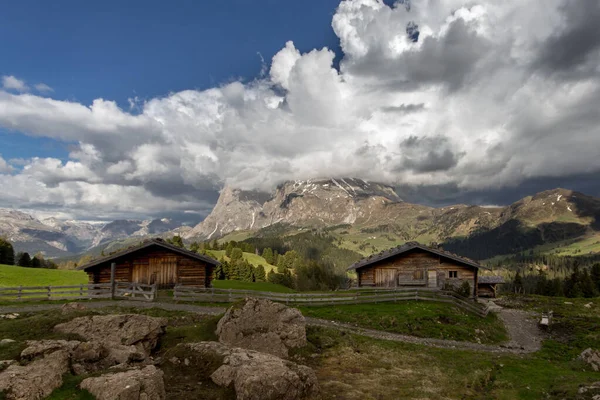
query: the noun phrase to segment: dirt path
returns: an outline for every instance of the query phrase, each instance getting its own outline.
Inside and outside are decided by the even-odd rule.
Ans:
[[[511,348],[524,350],[526,352],[534,352],[540,350],[544,334],[539,328],[538,323],[538,316],[534,313],[515,309],[505,308],[495,303],[493,299],[486,302],[491,311],[496,313],[506,326],[510,339],[506,346]]]
[[[496,346],[450,340],[424,338],[356,327],[352,325],[321,319],[306,317],[307,325],[331,328],[350,333],[377,339],[424,345],[432,347],[490,352],[497,353],[514,353],[519,354],[533,352],[539,350],[541,339],[531,340],[533,333],[533,328],[537,329],[535,323],[531,326],[530,321],[517,310],[503,309],[499,308],[500,316],[504,320],[511,337],[511,342],[507,345]],[[185,311],[210,315],[218,315],[224,313],[227,308],[221,307],[210,307],[185,304],[153,302],[151,303],[121,300],[122,301],[104,301],[85,303],[86,308],[121,307],[130,308],[159,308],[167,310]],[[42,305],[0,306],[0,314],[31,312],[59,309],[63,304],[40,304]]]

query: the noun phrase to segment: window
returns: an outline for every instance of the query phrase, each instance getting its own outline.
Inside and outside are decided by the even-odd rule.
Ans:
[[[422,270],[417,270],[413,272],[413,280],[423,280],[424,278],[424,271]]]
[[[458,271],[449,271],[449,278],[458,278]]]

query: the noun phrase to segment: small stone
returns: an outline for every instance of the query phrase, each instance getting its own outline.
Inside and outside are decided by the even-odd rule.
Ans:
[[[0,346],[5,345],[6,345],[16,342],[15,340],[10,339],[6,338],[8,339],[4,339],[0,340]]]
[[[589,308],[591,308],[593,304],[593,303],[590,302],[590,303],[585,304],[584,307]]]

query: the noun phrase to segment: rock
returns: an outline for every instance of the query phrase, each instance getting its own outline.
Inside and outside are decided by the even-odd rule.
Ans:
[[[11,339],[7,339],[9,338],[0,340],[0,346],[7,345],[13,343],[17,342],[16,341]]]
[[[580,400],[588,399],[595,400],[600,400],[600,381],[592,384],[588,386],[580,386],[577,399]]]
[[[77,341],[55,340],[41,340],[39,341],[27,341],[26,343],[28,347],[21,352],[21,358],[28,360],[32,360],[52,353],[56,351],[63,350],[69,353],[82,342]]]
[[[68,322],[62,324],[56,325],[54,329],[58,332],[69,334],[76,334],[88,340],[108,345],[116,345],[135,346],[139,352],[148,355],[156,345],[160,336],[164,334],[167,321],[165,318],[158,318],[134,314],[121,315],[89,316],[76,318]]]
[[[293,363],[273,355],[239,348],[231,348],[216,342],[202,342],[180,345],[186,347],[197,356],[196,362],[203,362],[212,364],[212,369],[216,368],[209,377],[218,385],[227,387],[234,386],[237,400],[292,400],[315,399],[320,398],[320,390],[315,373],[311,368]],[[195,369],[199,366],[190,362],[191,368]],[[204,369],[202,365],[199,369]]]
[[[593,303],[591,302],[586,304],[585,303],[584,307],[589,308],[591,308],[593,305]]]
[[[279,357],[288,358],[288,348],[303,347],[306,343],[305,319],[299,310],[268,300],[249,298],[240,306],[234,306],[228,309],[226,313],[218,323],[216,332],[220,342],[233,346],[269,353]]]
[[[17,313],[9,313],[7,314],[0,314],[0,319],[14,319],[18,318],[19,314]]]
[[[564,302],[563,303],[563,304],[572,305],[573,305],[573,302],[570,302],[566,301]]]
[[[15,360],[0,360],[0,370],[2,370],[8,367],[17,363],[17,361]]]
[[[99,377],[89,378],[82,381],[80,387],[90,392],[98,400],[161,400],[166,398],[165,390],[162,371],[153,366],[148,366],[143,369],[138,369],[103,375]]]
[[[66,303],[61,306],[61,313],[64,314],[69,314],[73,312],[82,311],[87,309],[88,308],[84,305],[80,303],[76,302],[72,302],[70,303]]]
[[[11,365],[7,369],[0,373],[0,392],[4,391],[6,400],[34,400],[43,399],[50,395],[53,390],[61,386],[63,382],[62,377],[69,369],[69,356],[67,351],[59,350],[48,355],[25,366],[15,365]]]
[[[589,365],[590,365],[593,370],[597,372],[600,371],[600,351],[594,350],[590,348],[588,348],[582,352],[578,358],[580,359]]]

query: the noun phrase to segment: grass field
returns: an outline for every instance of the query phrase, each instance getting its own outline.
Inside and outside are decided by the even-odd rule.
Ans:
[[[572,353],[566,354],[556,351],[555,338],[545,342],[542,351],[528,355],[501,354],[437,348],[372,339],[323,328],[309,327],[307,331],[308,345],[293,352],[293,361],[313,367],[320,383],[323,399],[355,400],[438,399],[505,400],[576,399],[579,386],[598,381],[598,374],[572,356],[590,343],[572,342]],[[211,340],[216,340],[214,332],[219,317],[206,317],[191,313],[155,309],[139,310],[113,308],[101,310],[85,310],[72,315],[64,315],[58,310],[35,313],[24,313],[17,319],[4,321],[0,326],[0,338],[14,338],[17,342],[0,347],[0,359],[16,359],[25,346],[25,340],[53,339],[73,339],[53,332],[53,326],[76,316],[101,313],[138,313],[168,318],[169,322],[156,356],[164,360],[158,367],[164,371],[167,398],[236,398],[214,385],[208,376],[204,376],[201,369],[194,369],[194,375],[189,377],[189,368],[178,369],[168,361],[178,343]],[[93,399],[77,387],[82,378],[67,374],[63,386],[55,391],[48,399],[74,400]],[[594,327],[572,323],[579,317],[589,318],[595,316],[583,304],[576,303],[572,306],[558,309],[572,328],[575,336]],[[544,299],[519,303],[533,309],[561,305],[558,300],[549,304]]]
[[[82,271],[64,270],[56,270],[36,268],[25,268],[14,266],[0,265],[0,287],[27,286],[70,285],[88,284],[88,277],[86,273]]]
[[[488,344],[497,344],[509,340],[503,323],[492,313],[485,318],[478,317],[457,307],[443,303],[404,301],[406,302],[373,304],[306,307],[300,307],[305,316],[350,323],[361,327],[421,337],[477,342]]]
[[[282,285],[270,283],[271,282],[247,282],[232,280],[213,280],[213,287],[219,289],[234,289],[245,290],[264,291],[269,292],[290,293],[294,292],[294,290]]]
[[[243,258],[251,264],[256,267],[260,265],[263,265],[267,273],[274,269],[275,269],[276,271],[277,267],[268,263],[262,256],[257,255],[253,253],[243,252]],[[214,258],[218,260],[224,257],[227,262],[230,258],[225,255],[225,250],[209,250],[208,253]]]

